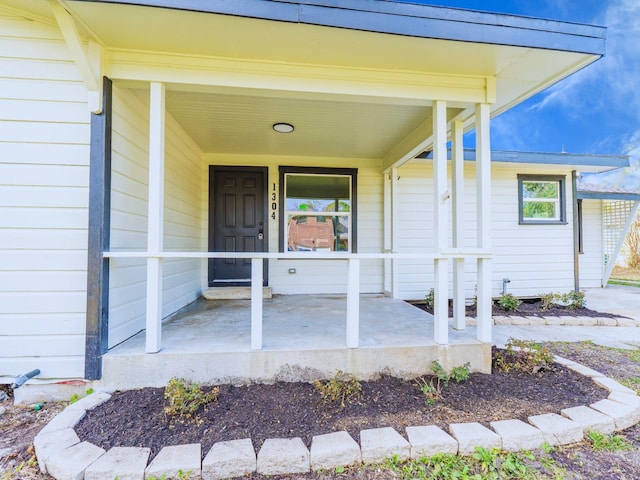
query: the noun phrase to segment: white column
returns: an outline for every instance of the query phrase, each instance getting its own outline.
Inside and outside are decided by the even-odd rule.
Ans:
[[[384,230],[383,245],[383,252],[391,252],[392,248],[391,217],[391,173],[384,174],[383,185],[383,226]],[[392,260],[388,259],[384,259],[384,282],[383,289],[386,294],[391,294],[392,290]]]
[[[347,286],[347,308],[346,331],[346,344],[348,348],[357,348],[359,345],[359,306],[360,260],[355,258],[350,258],[348,261]]]
[[[476,178],[477,200],[477,248],[487,251],[491,249],[491,171],[490,130],[490,106],[486,104],[477,104],[476,109]],[[485,258],[478,259],[477,288],[478,305],[477,310],[477,339],[483,342],[492,342],[492,283],[491,259]]]
[[[447,166],[446,103],[442,101],[435,101],[432,108],[433,112],[433,189],[435,245],[436,252],[440,253],[447,248],[448,240],[448,233],[447,202],[449,195],[447,188]],[[434,339],[437,344],[448,344],[448,262],[447,258],[435,258],[434,264]]]
[[[259,258],[252,258],[251,261],[251,350],[258,350],[262,349],[263,298],[263,259]]]
[[[397,168],[392,168],[391,171],[391,249],[394,253],[398,251],[399,221],[399,197],[398,174]],[[392,277],[391,282],[392,298],[399,298],[399,292],[398,260],[394,258],[392,261]]]
[[[464,158],[463,135],[463,121],[454,121],[452,127],[452,185],[453,207],[453,247],[459,249],[463,247],[464,241]],[[453,328],[457,330],[465,330],[465,296],[464,273],[464,259],[459,258],[454,260],[453,283]]]
[[[163,247],[164,175],[165,127],[165,89],[164,84],[153,82],[150,86],[149,169],[148,204],[148,229],[147,250],[151,256],[147,260],[146,329],[146,353],[157,353],[161,348],[162,312],[162,261],[160,257]]]

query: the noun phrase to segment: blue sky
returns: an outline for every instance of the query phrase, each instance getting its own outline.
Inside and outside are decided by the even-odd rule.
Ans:
[[[607,26],[607,55],[588,67],[496,118],[492,122],[492,149],[547,152],[561,152],[563,147],[569,153],[628,154],[635,160],[640,160],[640,0],[399,0],[411,3],[422,3],[545,18]]]

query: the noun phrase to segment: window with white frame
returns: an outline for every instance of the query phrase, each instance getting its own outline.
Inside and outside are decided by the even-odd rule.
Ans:
[[[519,209],[519,224],[566,224],[565,187],[565,176],[543,175],[518,175]]]
[[[281,251],[355,252],[355,185],[356,171],[351,169],[328,169],[281,167],[281,205],[285,208],[281,209],[282,240]]]

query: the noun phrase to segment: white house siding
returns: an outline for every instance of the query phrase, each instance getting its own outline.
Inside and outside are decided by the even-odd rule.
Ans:
[[[280,157],[247,155],[206,155],[207,164],[219,166],[255,166],[268,168],[270,194],[275,183],[279,202],[279,166],[342,168],[358,168],[357,187],[357,252],[362,253],[381,253],[383,246],[382,216],[383,212],[383,176],[380,172],[380,162],[375,160],[357,159],[295,157]],[[346,260],[269,260],[268,272],[269,284],[275,294],[323,294],[346,293]],[[362,293],[380,293],[383,289],[383,265],[381,261],[373,260],[366,260],[361,262],[360,284]],[[280,235],[279,216],[281,206],[278,204],[276,219],[269,218],[269,252],[278,252]],[[203,210],[208,216],[208,178],[202,183],[203,193]],[[202,228],[206,235],[207,230],[206,219],[203,219]],[[288,274],[289,268],[295,268],[296,274]],[[207,284],[206,271],[203,275],[203,284]]]
[[[149,108],[148,93],[131,91],[114,85],[113,96],[111,247],[113,251],[145,251],[147,243]],[[201,249],[200,217],[202,164],[199,150],[173,118],[166,116],[165,166],[164,249],[168,251],[197,251]],[[110,272],[109,347],[115,345],[145,328],[146,264],[145,259],[111,259]],[[202,265],[201,260],[165,260],[163,270],[163,316],[169,315],[198,297],[201,290],[200,280]]]
[[[38,367],[41,371],[40,378],[82,378],[84,373],[86,290],[90,117],[86,103],[87,93],[58,29],[0,11],[0,154],[0,382],[10,381],[16,375]]]
[[[604,272],[603,255],[604,249],[603,245],[602,206],[602,200],[594,200],[584,199],[582,203],[583,243],[583,253],[579,255],[580,279],[580,288],[597,287],[601,287]]]
[[[492,224],[493,260],[492,291],[494,296],[501,294],[503,278],[509,278],[508,291],[518,296],[532,296],[553,291],[567,291],[573,289],[573,242],[571,172],[568,168],[544,165],[521,165],[492,163]],[[401,252],[431,251],[434,245],[433,218],[433,189],[431,161],[416,160],[399,169],[399,243],[396,249]],[[567,225],[518,225],[518,174],[557,174],[566,175],[566,201]],[[433,261],[398,261],[401,299],[422,299],[433,285]],[[465,221],[464,246],[473,248],[476,244],[476,193],[474,175],[476,164],[465,162]],[[468,298],[473,296],[476,283],[476,266],[474,261],[466,261],[465,266],[465,287]],[[451,263],[449,270],[450,287],[452,283]],[[449,206],[449,218],[451,223],[451,206]]]

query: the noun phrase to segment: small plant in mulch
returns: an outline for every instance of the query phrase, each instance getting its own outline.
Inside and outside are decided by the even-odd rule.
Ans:
[[[433,288],[431,288],[425,297],[425,306],[428,310],[433,311],[435,304],[435,293]]]
[[[563,308],[571,310],[581,308],[585,308],[586,302],[585,293],[578,291],[571,291],[566,293],[548,293],[540,294],[542,309],[546,311],[550,308]]]
[[[217,400],[219,392],[219,387],[213,387],[210,391],[205,393],[197,383],[190,383],[183,379],[174,377],[170,380],[165,388],[164,397],[167,403],[163,411],[170,416],[177,416],[189,418],[193,415],[202,407]]]
[[[343,409],[347,403],[355,403],[362,395],[362,385],[354,376],[346,374],[339,369],[334,376],[325,382],[318,381],[314,381],[313,385],[315,389],[320,395],[324,404],[329,405],[338,406]]]
[[[493,360],[493,367],[503,372],[518,371],[532,374],[539,373],[549,370],[554,362],[554,355],[549,351],[548,347],[529,341],[510,338],[506,345],[506,350],[498,350],[494,353]]]
[[[454,367],[449,374],[437,360],[432,363],[432,370],[433,374],[430,378],[424,377],[419,377],[414,380],[415,385],[419,388],[425,397],[425,402],[428,406],[433,404],[441,398],[442,389],[447,387],[452,379],[456,383],[461,383],[469,379],[470,373],[470,364],[468,361],[465,365]]]
[[[517,311],[518,307],[522,304],[522,301],[512,294],[507,293],[502,295],[497,299],[496,303],[506,312]]]

